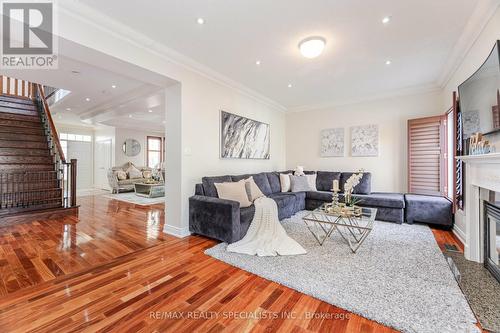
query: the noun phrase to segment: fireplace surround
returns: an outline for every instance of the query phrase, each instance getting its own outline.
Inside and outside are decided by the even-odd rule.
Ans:
[[[484,265],[500,283],[500,263],[499,259],[500,249],[500,206],[493,202],[484,201]]]
[[[464,243],[464,254],[466,259],[480,263],[484,263],[485,258],[484,253],[485,240],[484,209],[483,201],[490,201],[490,191],[496,192],[500,192],[500,153],[489,153],[491,154],[468,156],[461,156],[456,158],[465,163],[465,185],[464,210],[456,212],[456,222],[454,231]]]

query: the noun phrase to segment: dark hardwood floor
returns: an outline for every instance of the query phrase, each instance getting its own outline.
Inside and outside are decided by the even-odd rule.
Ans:
[[[395,332],[389,328],[270,281],[261,278],[204,255],[203,251],[217,242],[197,236],[178,239],[161,233],[164,221],[163,205],[143,207],[108,199],[102,196],[91,196],[78,199],[81,205],[79,223],[70,218],[53,221],[33,221],[32,223],[0,228],[0,280],[2,285],[0,303],[0,332],[193,332],[277,332]],[[454,242],[461,246],[449,231],[433,230],[439,244]]]

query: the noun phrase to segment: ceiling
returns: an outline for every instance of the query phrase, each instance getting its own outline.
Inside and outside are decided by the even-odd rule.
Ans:
[[[50,107],[55,123],[73,126],[98,127],[104,125],[125,128],[139,129],[155,131],[164,131],[165,110],[164,105],[165,96],[163,89],[159,86],[111,71],[104,68],[94,66],[68,57],[60,56],[58,70],[48,71],[26,70],[4,71],[5,75],[71,91],[72,92]],[[140,74],[135,77],[142,77]]]
[[[85,4],[162,44],[268,97],[289,108],[330,103],[343,103],[369,96],[377,96],[400,90],[435,86],[450,56],[479,0],[335,0],[292,1],[288,0],[169,0],[165,1],[145,0],[140,2],[113,0],[80,0]],[[317,34],[327,39],[327,45],[322,55],[314,60],[301,57],[297,45],[301,39]],[[384,16],[392,16],[388,25],[381,24]],[[196,22],[200,16],[206,21],[202,26]],[[388,59],[392,65],[385,65]]]

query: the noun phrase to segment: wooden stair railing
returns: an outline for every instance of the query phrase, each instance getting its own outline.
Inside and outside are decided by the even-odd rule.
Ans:
[[[43,86],[22,80],[0,75],[0,225],[25,219],[29,221],[32,214],[52,216],[56,214],[64,215],[78,213],[76,193],[77,160],[68,161],[62,148],[48,105]]]
[[[34,84],[27,81],[0,75],[0,94],[11,96],[20,97],[29,99],[33,99],[34,95]]]
[[[63,203],[63,207],[76,207],[76,186],[77,164],[77,159],[71,159],[68,163],[60,142],[58,133],[52,118],[44,91],[43,86],[39,84],[34,84],[35,94],[35,102],[37,103],[49,142],[49,148],[55,153],[57,169],[60,173],[60,178],[62,187]]]

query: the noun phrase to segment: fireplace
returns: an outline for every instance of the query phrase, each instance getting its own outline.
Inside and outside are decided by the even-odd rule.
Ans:
[[[496,200],[491,200],[489,201],[484,201],[484,265],[492,274],[500,283],[500,202],[496,202]],[[494,199],[497,196],[493,196]]]

